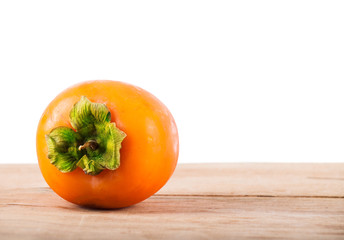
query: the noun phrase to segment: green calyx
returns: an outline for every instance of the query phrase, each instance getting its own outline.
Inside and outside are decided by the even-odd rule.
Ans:
[[[58,127],[53,129],[46,137],[48,148],[48,157],[51,163],[57,167],[62,172],[70,172],[79,167],[87,174],[92,175],[98,175],[102,170],[107,169],[114,170],[118,168],[120,164],[120,153],[121,143],[126,136],[124,132],[117,128],[115,123],[111,122],[111,115],[105,104],[97,103],[93,103],[83,96],[80,101],[74,105],[70,113],[70,121],[72,126],[76,131],[67,127]]]

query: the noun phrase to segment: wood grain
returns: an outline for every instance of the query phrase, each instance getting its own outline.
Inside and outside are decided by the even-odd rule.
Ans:
[[[42,178],[37,165],[0,165],[0,239],[270,239],[344,239],[344,164],[187,164],[179,165],[173,177],[166,186],[154,196],[141,203],[131,207],[117,210],[95,210],[78,207],[61,199],[49,189]]]

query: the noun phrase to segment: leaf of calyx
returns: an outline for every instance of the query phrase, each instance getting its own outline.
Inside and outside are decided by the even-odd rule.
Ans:
[[[97,122],[110,122],[111,118],[111,114],[105,104],[97,103],[93,103],[84,96],[82,96],[80,101],[77,102],[73,107],[70,113],[70,120],[72,127],[83,135],[87,135],[91,132],[93,124]]]
[[[80,158],[78,150],[77,152],[78,143],[80,140],[79,134],[75,132],[71,129],[67,127],[57,127],[50,132],[50,134],[46,135],[46,139],[48,148],[48,157],[51,163],[57,167],[61,172],[68,172],[73,171],[76,167],[76,163]]]
[[[98,174],[104,169],[96,160],[88,158],[87,155],[85,155],[77,162],[77,166],[81,168],[86,174],[91,175],[96,175]]]
[[[120,164],[120,154],[121,144],[126,135],[125,133],[116,127],[115,123],[99,123],[95,125],[96,131],[98,136],[97,141],[100,142],[100,146],[104,146],[100,149],[101,153],[98,161],[100,165],[107,169],[114,170],[118,168]]]

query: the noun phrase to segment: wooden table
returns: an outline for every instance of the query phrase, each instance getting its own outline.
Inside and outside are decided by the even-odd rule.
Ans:
[[[344,239],[344,163],[334,164],[260,164],[180,164],[168,184],[152,197],[141,203],[128,208],[117,210],[93,210],[79,207],[65,201],[56,195],[46,184],[41,176],[37,165],[0,165],[0,239],[50,239],[54,240],[79,239],[204,239]]]

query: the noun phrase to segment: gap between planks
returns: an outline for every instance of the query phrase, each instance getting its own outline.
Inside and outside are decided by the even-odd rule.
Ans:
[[[231,195],[211,194],[161,194],[157,193],[159,194],[155,194],[155,196],[182,197],[219,197],[238,198],[336,198],[338,199],[343,198],[344,200],[344,196],[321,196],[313,195],[315,196],[309,195]]]

